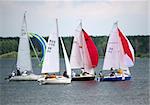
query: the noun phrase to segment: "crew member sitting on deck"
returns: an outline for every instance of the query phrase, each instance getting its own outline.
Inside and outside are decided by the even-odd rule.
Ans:
[[[113,68],[111,66],[110,72],[111,71],[110,77],[111,76],[115,76],[115,73]]]
[[[121,75],[122,73],[123,75],[123,70],[119,68],[117,72],[117,73]]]
[[[47,72],[45,79],[52,78],[56,78],[56,75],[54,74],[49,75]]]
[[[63,76],[69,78],[68,74],[67,76],[67,71],[64,71]]]
[[[21,74],[19,69],[17,69],[16,74],[18,76],[22,75]]]
[[[72,77],[75,77],[76,75],[76,74],[73,70],[72,72]]]
[[[99,73],[99,77],[102,78],[105,76],[103,74],[101,70]]]

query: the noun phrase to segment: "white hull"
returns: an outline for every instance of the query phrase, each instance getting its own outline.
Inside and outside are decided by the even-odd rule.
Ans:
[[[38,82],[41,84],[39,85],[46,84],[70,84],[71,82],[71,78],[67,78],[62,76],[58,76],[55,78],[49,78],[45,79],[45,77],[43,78],[38,79]]]
[[[28,74],[30,75],[24,75],[11,77],[9,80],[12,81],[35,81],[42,77],[42,75]]]

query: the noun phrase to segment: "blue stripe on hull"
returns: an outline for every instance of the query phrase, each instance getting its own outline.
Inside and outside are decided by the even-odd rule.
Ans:
[[[125,77],[125,80],[130,80],[132,78],[130,77]]]
[[[125,77],[125,79],[123,80],[122,77],[117,77],[111,78],[113,77],[109,78],[104,78],[106,77],[102,78],[99,80],[104,81],[122,81],[129,80],[132,78],[130,77]]]

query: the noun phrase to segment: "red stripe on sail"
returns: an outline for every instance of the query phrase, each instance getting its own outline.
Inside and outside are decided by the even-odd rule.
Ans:
[[[97,66],[98,62],[98,52],[97,48],[89,35],[82,29],[86,43],[88,50],[91,60],[92,66],[93,68]]]
[[[133,56],[130,50],[127,39],[125,37],[122,33],[118,27],[119,37],[121,38],[121,42],[123,46],[124,53],[128,55],[131,59],[134,63],[134,61]]]

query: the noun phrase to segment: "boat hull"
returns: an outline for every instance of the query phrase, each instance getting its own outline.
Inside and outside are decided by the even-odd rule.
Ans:
[[[9,80],[10,81],[35,81],[42,77],[41,75],[30,74],[28,75],[24,75],[11,77]]]
[[[95,78],[95,76],[75,76],[77,77],[72,77],[72,81],[88,81],[96,79]]]
[[[38,81],[40,85],[47,84],[70,84],[71,82],[71,78],[62,77],[61,75],[61,77],[51,78],[49,78],[45,79],[45,77],[43,78],[38,79]]]
[[[130,80],[131,78],[131,76],[125,77],[112,77],[108,76],[106,77],[100,78],[101,81],[121,81]]]

